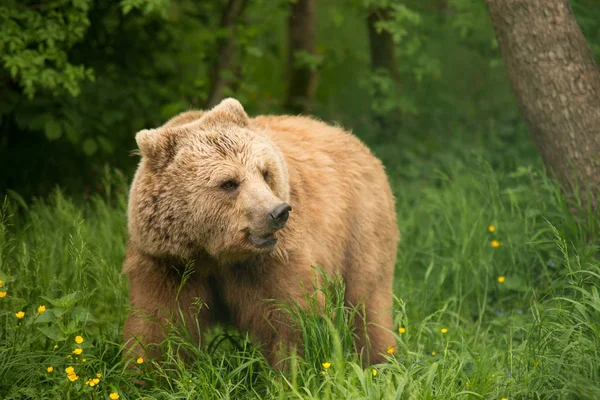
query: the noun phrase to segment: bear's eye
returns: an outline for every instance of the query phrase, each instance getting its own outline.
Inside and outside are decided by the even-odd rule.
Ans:
[[[229,180],[221,184],[221,188],[225,190],[232,190],[238,187],[240,185],[235,181],[233,180]]]
[[[267,181],[269,177],[269,173],[266,169],[264,172],[263,170],[263,177],[265,181]]]

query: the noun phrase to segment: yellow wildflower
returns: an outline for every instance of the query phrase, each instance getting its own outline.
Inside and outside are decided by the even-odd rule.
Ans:
[[[94,379],[90,379],[85,383],[88,385],[91,387],[92,387],[99,384],[100,382],[100,380],[96,378],[92,378]]]
[[[70,367],[65,368],[65,371],[67,374],[74,373],[74,368],[72,366],[68,366]]]
[[[118,397],[120,397],[118,393],[115,392],[111,392],[109,396],[111,400],[116,400],[120,398]]]
[[[503,398],[500,400],[508,400],[508,398]]]
[[[492,233],[495,232],[496,229],[494,225],[490,225],[488,228],[488,231]]]
[[[142,357],[138,357],[140,358],[137,358],[136,362],[137,364],[141,364],[144,363],[144,359]]]
[[[399,327],[398,330],[400,334],[404,334],[406,331],[407,330],[403,327]]]
[[[86,358],[82,358],[81,362],[82,361],[84,363],[87,361]]]
[[[6,291],[0,291],[0,298],[2,298],[6,297],[7,293]]]
[[[99,379],[100,377],[101,379],[102,375],[101,373],[97,373],[96,375]]]
[[[45,305],[40,305],[37,310],[39,315],[43,314],[46,310],[46,309]]]
[[[435,350],[434,352],[433,350],[431,353],[432,356],[435,356],[436,354]]]
[[[497,279],[498,283],[504,283],[505,281],[505,276],[499,276]]]
[[[377,375],[377,370],[376,369],[372,369],[372,375],[375,376]]]
[[[395,352],[395,351],[394,347],[390,346],[387,349],[387,353],[390,354],[394,354]]]
[[[490,243],[490,244],[493,248],[497,248],[501,246],[501,243],[500,242],[496,240],[492,240]]]
[[[325,369],[324,371],[323,369],[321,372],[322,375],[325,375],[326,373]]]
[[[73,382],[79,379],[79,378],[75,372],[71,372],[67,374],[68,379],[72,382]]]
[[[82,354],[83,350],[84,349],[79,348],[75,348],[77,349],[74,349],[72,353],[78,355]]]
[[[59,347],[58,344],[55,344],[54,347],[55,350]]]
[[[83,343],[84,340],[82,336],[76,336],[75,341],[78,345],[79,344]]]
[[[443,328],[440,330],[442,334],[446,334],[448,333],[448,329],[447,328]]]
[[[4,286],[3,285],[3,281],[1,279],[0,281],[0,287]]]
[[[25,314],[23,311],[20,311],[15,314],[16,318],[20,319],[24,318]]]
[[[326,369],[330,368],[331,364],[330,362],[325,362],[323,363],[322,364],[323,368]]]
[[[49,373],[53,372],[53,368],[54,367],[50,366],[47,368],[47,372]]]

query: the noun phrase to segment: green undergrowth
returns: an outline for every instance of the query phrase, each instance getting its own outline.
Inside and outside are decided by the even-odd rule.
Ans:
[[[447,156],[414,156],[403,167],[388,163],[388,173],[397,197],[398,221],[402,234],[394,285],[396,299],[394,309],[396,347],[389,349],[388,362],[364,368],[352,345],[352,311],[343,307],[343,285],[333,277],[325,290],[326,313],[287,306],[304,335],[304,358],[292,357],[288,374],[270,369],[254,343],[228,326],[213,331],[200,349],[184,333],[172,328],[164,345],[167,362],[123,358],[121,331],[127,311],[127,281],[120,271],[126,240],[126,180],[113,172],[104,182],[102,191],[84,201],[75,201],[58,191],[47,198],[26,202],[13,192],[3,204],[0,222],[0,399],[90,398],[107,399],[116,392],[123,399],[225,399],[229,398],[382,399],[521,399],[600,399],[600,264],[597,259],[598,222],[595,218],[582,219],[577,208],[565,202],[556,185],[546,177],[536,157],[527,158],[498,147],[496,151],[447,149]],[[70,380],[66,368],[73,367]]]

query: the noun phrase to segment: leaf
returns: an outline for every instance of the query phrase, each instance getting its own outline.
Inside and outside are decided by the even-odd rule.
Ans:
[[[52,118],[50,118],[45,122],[44,127],[45,136],[49,139],[47,140],[53,141],[59,139],[62,135],[62,128],[59,122]]]
[[[72,143],[75,144],[79,142],[81,137],[81,132],[73,126],[70,122],[64,120],[63,125],[63,129],[65,133],[66,138]]]
[[[91,156],[95,154],[98,149],[98,146],[96,142],[93,138],[89,138],[84,141],[83,145],[83,149],[84,153],[88,156]]]
[[[46,336],[51,339],[55,341],[61,341],[66,340],[67,337],[66,337],[60,329],[56,326],[52,326],[48,327],[38,327],[37,329]]]
[[[46,310],[43,314],[39,315],[35,320],[35,323],[43,323],[54,322],[56,321],[56,317],[52,309],[48,310]]]
[[[114,151],[114,147],[111,143],[107,138],[103,136],[98,136],[97,139],[99,145],[102,150],[103,151],[108,154],[112,154]]]
[[[54,299],[44,296],[40,296],[47,301],[55,307],[66,308],[70,308],[76,304],[77,302],[86,297],[86,294],[82,292],[76,291],[77,292],[70,293],[58,299]]]

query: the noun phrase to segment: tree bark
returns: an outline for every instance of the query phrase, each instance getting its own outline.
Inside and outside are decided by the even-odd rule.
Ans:
[[[228,30],[227,37],[217,40],[217,54],[214,62],[211,67],[210,74],[210,84],[209,93],[205,105],[206,108],[211,108],[220,102],[224,97],[224,89],[232,83],[230,77],[235,66],[235,43],[236,25],[246,5],[246,0],[229,0],[222,13],[219,28]]]
[[[316,25],[315,20],[316,8],[314,0],[297,0],[291,4],[291,13],[288,20],[288,25],[289,45],[287,58],[288,72],[288,82],[286,96],[285,106],[288,111],[294,113],[308,113],[315,95],[318,81],[318,74],[314,67],[298,61],[298,54],[303,52],[312,55],[316,54],[315,42],[316,32]]]
[[[576,22],[568,0],[486,0],[503,60],[521,111],[527,121],[532,139],[538,148],[548,170],[559,182],[568,196],[578,196],[586,206],[586,199],[591,198],[592,208],[597,210],[600,178],[600,74],[594,61],[592,52]]]

